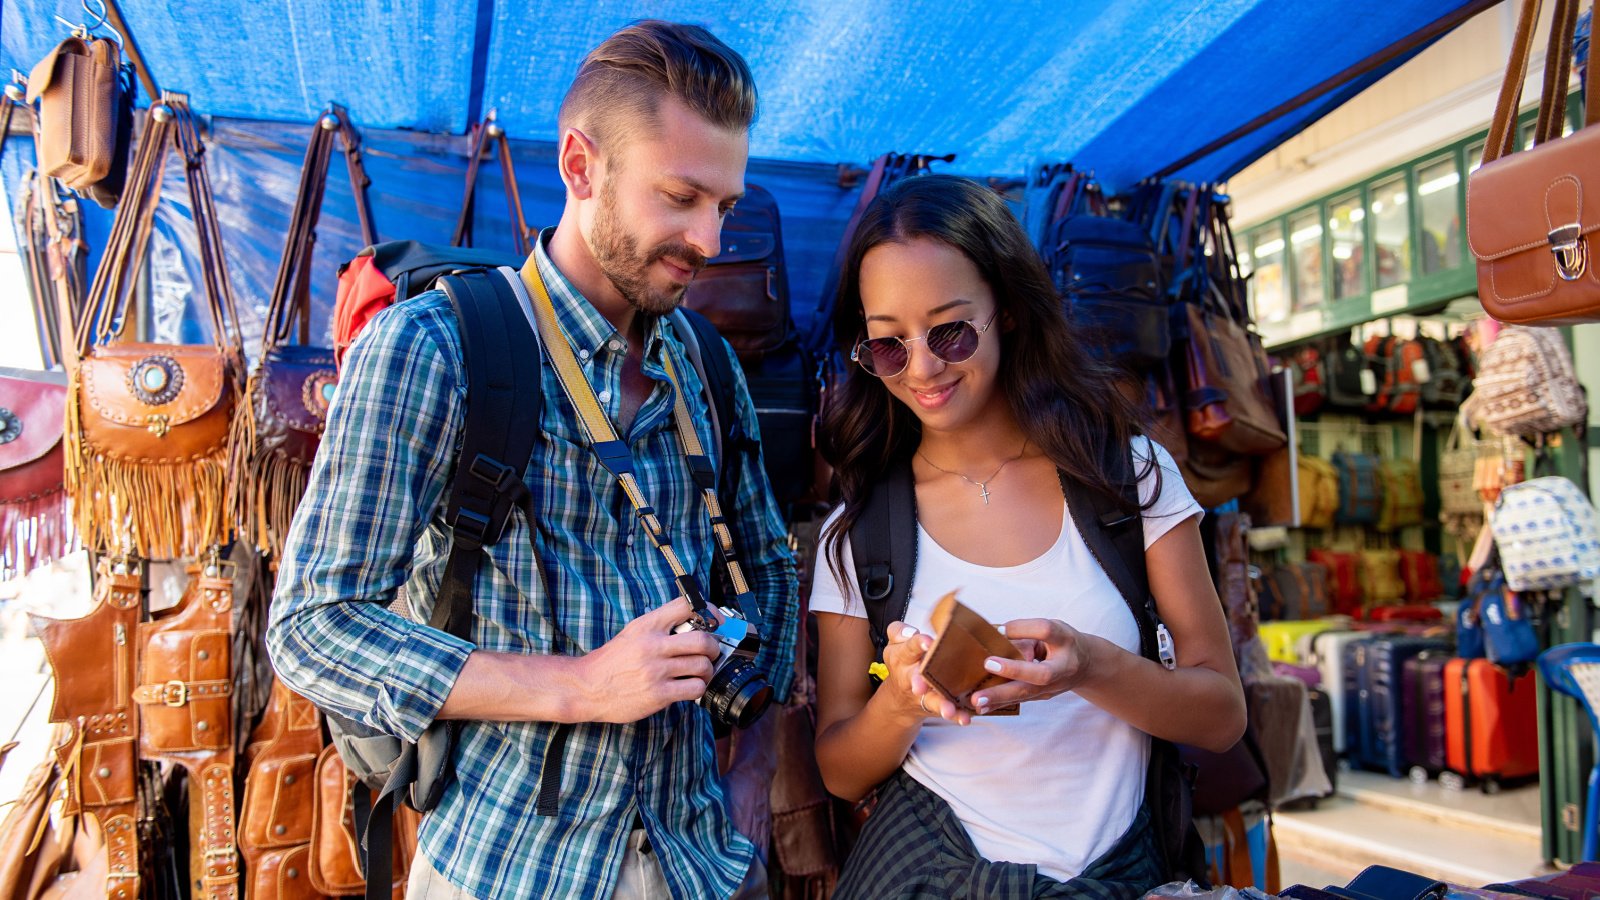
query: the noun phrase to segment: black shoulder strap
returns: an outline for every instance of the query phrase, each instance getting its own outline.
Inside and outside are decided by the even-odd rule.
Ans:
[[[1156,633],[1158,618],[1148,579],[1136,467],[1130,452],[1121,452],[1121,448],[1111,447],[1106,452],[1106,471],[1115,473],[1121,496],[1116,500],[1062,475],[1061,484],[1073,522],[1092,554],[1123,597],[1139,626],[1142,654],[1148,659],[1159,660]]]
[[[736,494],[741,467],[735,460],[752,445],[740,425],[735,392],[735,376],[732,363],[722,348],[723,339],[712,323],[700,313],[681,306],[675,315],[689,326],[680,337],[684,342],[690,358],[706,387],[714,420],[714,432],[718,438],[718,495],[729,502]]]
[[[914,482],[909,460],[892,465],[866,499],[863,512],[848,534],[857,582],[868,617],[870,635],[880,658],[888,642],[887,627],[891,622],[903,619],[907,611],[917,558],[917,518]]]

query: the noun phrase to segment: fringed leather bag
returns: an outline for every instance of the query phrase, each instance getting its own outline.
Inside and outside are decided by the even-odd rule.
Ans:
[[[168,93],[150,111],[127,188],[76,332],[80,361],[73,373],[66,418],[66,487],[74,502],[74,521],[87,546],[99,552],[124,552],[148,558],[194,557],[229,538],[232,526],[225,505],[225,468],[232,410],[240,388],[242,363],[236,313],[196,120],[183,95]],[[134,288],[144,264],[169,146],[182,153],[198,241],[204,294],[209,304],[213,343],[207,347],[122,341]]]
[[[241,536],[264,554],[278,555],[307,483],[310,467],[321,437],[337,377],[333,350],[309,345],[310,290],[316,233],[335,136],[342,140],[363,240],[368,247],[379,241],[372,220],[359,139],[343,107],[332,105],[315,126],[306,155],[288,236],[269,307],[259,360],[245,388],[246,401],[235,410],[230,443],[229,506]],[[290,343],[298,323],[298,343]]]
[[[0,369],[0,581],[16,577],[65,554],[72,546],[72,531],[67,519],[66,494],[63,481],[63,421],[66,402],[65,376],[53,373]]]

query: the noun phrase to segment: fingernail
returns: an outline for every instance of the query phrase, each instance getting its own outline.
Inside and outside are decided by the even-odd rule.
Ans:
[[[987,707],[989,700],[988,696],[980,695],[974,698],[974,701],[977,707],[981,709]]]
[[[997,631],[1003,636],[1006,634],[1006,626],[1002,624],[996,626]]]
[[[916,627],[909,625],[904,625],[901,634],[901,640],[908,640],[919,633]]]
[[[999,673],[1002,667],[1000,662],[995,659],[991,658],[986,660],[984,666],[987,671],[994,673]]]

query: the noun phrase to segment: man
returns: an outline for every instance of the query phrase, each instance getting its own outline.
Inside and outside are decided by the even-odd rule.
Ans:
[[[629,502],[597,459],[546,353],[541,434],[525,478],[534,498],[535,530],[517,514],[476,578],[474,644],[387,610],[402,585],[423,620],[449,554],[441,521],[462,429],[465,390],[460,338],[447,298],[434,291],[387,310],[373,321],[351,352],[307,492],[284,553],[267,640],[274,666],[286,684],[332,711],[412,741],[435,719],[465,719],[455,758],[455,777],[439,805],[423,822],[409,889],[412,897],[724,897],[764,892],[764,866],[733,824],[716,768],[710,715],[698,705],[718,655],[709,634],[672,631],[692,614],[660,552],[642,531]],[[702,445],[716,445],[699,377],[668,314],[698,271],[719,249],[721,220],[741,196],[757,94],[745,60],[702,28],[644,20],[619,31],[587,56],[561,107],[558,165],[568,193],[560,224],[542,234],[522,273],[525,286],[540,278],[601,407],[632,451],[642,487],[687,568],[709,583],[716,551],[707,514],[690,478],[674,421],[667,362],[678,376]],[[737,548],[769,632],[755,662],[780,699],[787,691],[797,613],[792,557],[759,457],[743,453],[737,496],[725,497]],[[741,377],[736,390],[742,427],[756,434],[754,407]],[[542,781],[559,786],[555,816],[535,811]],[[571,724],[563,753],[551,739],[559,723]]]

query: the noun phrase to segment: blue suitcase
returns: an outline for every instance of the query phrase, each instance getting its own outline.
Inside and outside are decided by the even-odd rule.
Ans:
[[[1385,772],[1395,777],[1405,777],[1409,769],[1404,740],[1406,717],[1410,707],[1404,692],[1403,671],[1405,661],[1431,650],[1448,650],[1448,642],[1440,639],[1383,636],[1351,645],[1354,658],[1347,660],[1346,675],[1356,679],[1357,702],[1353,703],[1355,722],[1346,724],[1354,737],[1350,742],[1353,763],[1364,768]]]

